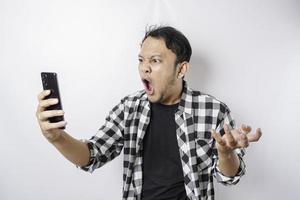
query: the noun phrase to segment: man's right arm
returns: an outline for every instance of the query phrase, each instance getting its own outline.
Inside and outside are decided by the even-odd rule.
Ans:
[[[80,140],[78,140],[72,137],[66,132],[60,128],[65,126],[67,122],[63,121],[55,123],[50,123],[48,118],[56,116],[61,116],[65,113],[61,110],[46,110],[47,107],[54,105],[58,103],[58,99],[45,99],[45,97],[49,95],[51,91],[45,90],[38,95],[39,104],[36,112],[36,116],[42,132],[46,139],[66,158],[74,164],[78,166],[85,166],[88,164],[90,157],[90,152],[88,147],[86,143]]]

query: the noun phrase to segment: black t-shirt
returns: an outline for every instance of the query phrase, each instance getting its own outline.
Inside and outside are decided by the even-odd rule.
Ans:
[[[184,200],[188,199],[186,195],[181,162],[179,153],[179,149],[176,136],[176,130],[174,114],[177,110],[178,104],[170,105],[164,105],[157,103],[151,104],[151,117],[150,122],[143,140],[143,179],[142,200]]]

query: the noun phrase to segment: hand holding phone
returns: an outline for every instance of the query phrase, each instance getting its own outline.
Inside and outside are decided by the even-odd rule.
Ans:
[[[41,76],[43,87],[44,90],[50,90],[50,94],[44,98],[45,100],[48,99],[58,99],[58,103],[51,105],[45,108],[46,111],[53,110],[53,111],[58,110],[62,110],[62,106],[59,89],[57,75],[57,73],[53,72],[43,72],[42,71]],[[64,121],[64,116],[62,115],[60,116],[53,116],[48,118],[49,122],[51,123],[55,123],[59,122]],[[61,129],[65,129],[65,127],[61,127]]]

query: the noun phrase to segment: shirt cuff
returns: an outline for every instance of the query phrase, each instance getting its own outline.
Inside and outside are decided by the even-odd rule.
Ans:
[[[230,177],[223,174],[220,170],[218,166],[219,162],[219,159],[217,159],[217,162],[215,164],[215,171],[214,175],[218,182],[219,182],[225,185],[234,185],[238,183],[241,177],[245,174],[246,168],[245,164],[242,157],[244,155],[242,155],[238,153],[237,155],[238,155],[240,161],[240,165],[238,169],[238,171],[235,176]]]
[[[81,140],[81,141],[86,143],[88,147],[90,154],[89,161],[87,165],[83,166],[79,167],[81,166],[75,166],[80,169],[91,173],[93,172],[95,168],[93,167],[95,159],[95,157],[97,153],[95,149],[94,150],[94,145],[91,141],[87,140]]]

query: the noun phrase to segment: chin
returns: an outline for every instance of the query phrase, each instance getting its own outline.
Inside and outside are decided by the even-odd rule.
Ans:
[[[161,101],[161,97],[156,95],[147,95],[148,99],[151,103],[159,103]]]

